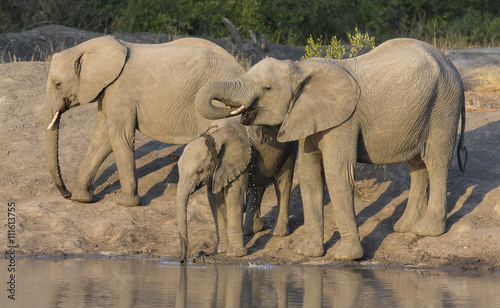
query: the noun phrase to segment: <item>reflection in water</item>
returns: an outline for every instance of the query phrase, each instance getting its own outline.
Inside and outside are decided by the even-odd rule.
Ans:
[[[415,270],[392,268],[339,268],[312,266],[220,265],[180,264],[161,260],[117,259],[94,258],[90,259],[71,258],[63,260],[18,259],[16,265],[16,302],[9,300],[4,289],[0,298],[0,307],[220,307],[409,307],[495,307],[500,301],[500,273],[488,272],[455,272],[431,270]],[[0,271],[6,280],[8,260],[0,260]]]

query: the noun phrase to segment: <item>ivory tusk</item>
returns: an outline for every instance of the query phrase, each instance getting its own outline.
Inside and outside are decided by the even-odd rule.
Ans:
[[[54,114],[53,118],[50,124],[48,125],[47,130],[50,130],[54,124],[58,117],[60,112],[58,111],[57,110]]]
[[[235,115],[239,114],[248,108],[243,105],[240,105],[242,106],[238,108],[238,109],[231,112],[231,115]]]

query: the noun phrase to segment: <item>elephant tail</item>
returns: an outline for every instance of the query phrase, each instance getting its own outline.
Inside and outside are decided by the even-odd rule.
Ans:
[[[466,166],[468,155],[466,147],[464,145],[464,139],[465,127],[466,119],[465,104],[462,104],[461,113],[461,131],[458,144],[457,151],[457,156],[459,168],[462,172],[464,172]],[[464,159],[462,161],[462,155],[464,155]]]

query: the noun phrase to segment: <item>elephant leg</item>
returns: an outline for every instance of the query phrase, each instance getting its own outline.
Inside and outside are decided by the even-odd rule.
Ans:
[[[261,216],[261,206],[262,198],[266,188],[265,186],[254,186],[250,185],[249,193],[247,202],[245,220],[243,231],[245,235],[249,235],[254,234],[262,230],[264,225]]]
[[[227,255],[235,257],[240,257],[246,255],[247,251],[243,242],[243,208],[246,203],[246,191],[248,183],[248,170],[246,170],[225,188],[226,197],[225,198],[227,205],[228,238],[229,244]]]
[[[103,111],[99,111],[97,115],[95,126],[90,143],[83,160],[79,168],[78,175],[78,185],[71,198],[73,200],[81,202],[93,202],[93,185],[95,177],[99,168],[103,162],[111,152],[112,150],[108,135],[107,118]]]
[[[426,167],[421,157],[418,156],[406,162],[406,164],[410,171],[411,181],[410,191],[407,206],[402,216],[394,226],[394,232],[411,232],[413,227],[422,217],[427,207],[427,202],[428,196],[427,192],[429,177]]]
[[[116,116],[112,119],[110,117],[108,124],[109,137],[114,154],[120,179],[121,187],[121,191],[117,199],[117,204],[124,206],[138,206],[140,202],[137,190],[136,168],[134,152],[135,150],[135,138],[136,116],[135,110],[133,111],[123,107],[118,110],[112,110],[107,112],[108,116],[112,113]]]
[[[292,187],[293,181],[294,167],[296,158],[296,154],[288,156],[282,167],[281,167],[277,176],[274,180],[274,185],[278,200],[279,212],[276,224],[271,232],[273,236],[285,236],[290,234],[290,231],[288,223],[289,221],[289,206]]]
[[[324,229],[323,196],[324,180],[322,170],[322,155],[316,144],[310,140],[312,138],[307,138],[299,140],[298,175],[300,186],[303,206],[304,218],[304,227],[306,235],[306,239],[298,245],[297,252],[302,255],[316,257],[325,255],[324,244]]]
[[[426,154],[423,159],[428,171],[429,181],[429,198],[427,208],[422,218],[414,225],[413,230],[415,234],[430,236],[439,236],[445,232],[446,214],[446,196],[447,198],[446,190],[449,167],[451,162],[453,147],[445,140],[433,140],[433,142],[428,142],[426,150]]]
[[[359,232],[357,226],[354,209],[354,199],[353,195],[354,183],[353,177],[355,161],[348,161],[350,162],[338,163],[334,165],[325,163],[325,175],[333,208],[333,212],[335,216],[335,221],[341,237],[339,246],[334,249],[334,258],[337,260],[352,260],[361,258],[364,253],[360,241]]]
[[[226,203],[224,197],[224,191],[219,192],[215,194],[212,193],[212,185],[210,182],[207,186],[207,193],[210,206],[214,220],[215,225],[216,229],[217,239],[217,243],[214,251],[218,254],[225,253],[228,248],[227,220],[226,214],[227,210]]]
[[[357,158],[357,135],[347,127],[336,128],[327,135],[328,138],[322,147],[325,176],[335,217],[335,221],[341,237],[340,243],[334,249],[334,259],[339,260],[352,260],[361,258],[364,253],[361,245],[359,233],[357,226],[354,208],[354,171]]]

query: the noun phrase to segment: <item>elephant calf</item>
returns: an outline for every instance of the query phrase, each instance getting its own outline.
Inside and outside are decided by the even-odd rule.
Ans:
[[[206,184],[208,197],[216,226],[218,240],[216,252],[238,257],[246,255],[247,251],[243,243],[243,233],[250,234],[260,231],[263,227],[263,223],[260,217],[260,206],[263,194],[268,184],[274,183],[279,205],[279,213],[276,225],[272,231],[273,235],[282,236],[289,234],[288,223],[288,208],[297,149],[297,142],[281,143],[274,140],[265,143],[261,126],[244,127],[239,121],[239,117],[216,121],[202,134],[187,144],[178,163],[179,175],[179,180],[177,192],[177,215],[181,246],[181,261],[186,260],[188,240],[187,233],[187,207],[189,196],[201,186]],[[248,193],[245,225],[242,229],[243,207]]]

